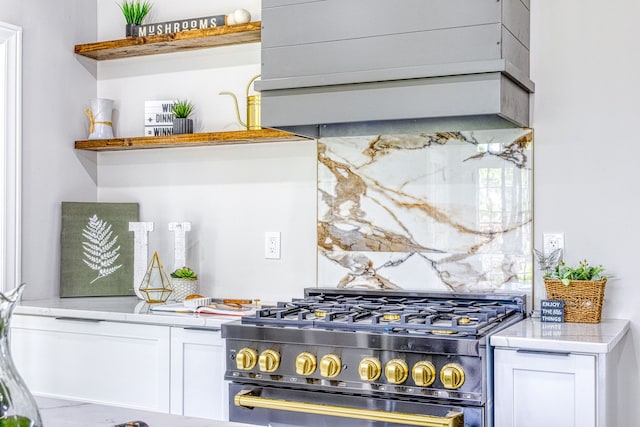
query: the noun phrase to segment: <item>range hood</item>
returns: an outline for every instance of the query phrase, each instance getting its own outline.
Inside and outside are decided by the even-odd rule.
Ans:
[[[529,79],[529,0],[405,0],[398,2],[383,0],[263,0],[262,23],[262,78],[254,85],[262,94],[262,125],[316,137],[320,134],[349,134],[365,128],[369,132],[378,129],[412,130],[475,129],[529,126],[529,98],[535,87]]]

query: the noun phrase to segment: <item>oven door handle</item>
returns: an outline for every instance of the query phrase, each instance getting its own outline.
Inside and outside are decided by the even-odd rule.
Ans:
[[[430,427],[463,427],[464,423],[463,412],[451,412],[444,417],[377,410],[364,409],[323,404],[318,404],[277,399],[265,398],[249,394],[249,390],[235,395],[234,404],[241,407],[252,408],[260,408],[274,410],[287,411],[311,414],[324,415],[364,420]]]

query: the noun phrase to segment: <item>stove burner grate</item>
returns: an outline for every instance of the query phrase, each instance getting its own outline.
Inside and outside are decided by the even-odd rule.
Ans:
[[[242,323],[303,328],[318,328],[330,330],[380,332],[384,333],[433,334],[457,337],[476,337],[513,313],[515,308],[496,302],[465,300],[432,300],[428,298],[340,296],[329,296],[319,295],[291,301],[257,311],[255,317],[244,317]]]

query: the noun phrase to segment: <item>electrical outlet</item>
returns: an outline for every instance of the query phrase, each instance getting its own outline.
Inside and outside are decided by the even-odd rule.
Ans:
[[[564,250],[564,233],[543,233],[543,247],[544,255],[548,256],[554,251],[558,249]]]
[[[265,259],[280,259],[281,255],[281,232],[265,232]]]

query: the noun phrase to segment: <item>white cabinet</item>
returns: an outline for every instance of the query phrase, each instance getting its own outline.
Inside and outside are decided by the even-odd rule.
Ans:
[[[494,356],[495,394],[495,427],[511,427],[568,426],[596,427],[596,386],[597,372],[596,368],[597,356],[580,354],[507,349],[496,349]]]
[[[32,392],[40,395],[167,412],[169,405],[170,331],[168,327],[160,326],[79,319],[13,315],[11,327],[11,351],[16,366]]]
[[[183,415],[221,420],[228,420],[228,389],[227,384],[224,380],[225,364],[225,354],[224,341],[221,336],[220,329],[190,328],[183,328],[171,327],[171,413]]]
[[[494,349],[494,427],[534,427],[547,426],[578,427],[614,427],[628,424],[620,421],[625,417],[620,403],[622,396],[620,383],[628,372],[635,372],[633,361],[629,361],[624,348],[630,344],[624,339],[629,329],[629,320],[605,319],[600,324],[566,323],[559,324],[543,323],[535,319],[526,319],[491,336],[490,342]]]
[[[191,327],[172,324],[159,325],[63,317],[40,316],[13,314],[11,326],[11,349],[16,366],[32,392],[38,395],[151,410],[189,416],[221,420],[228,420],[228,387],[224,380],[225,364],[225,350],[219,322],[215,326]]]

